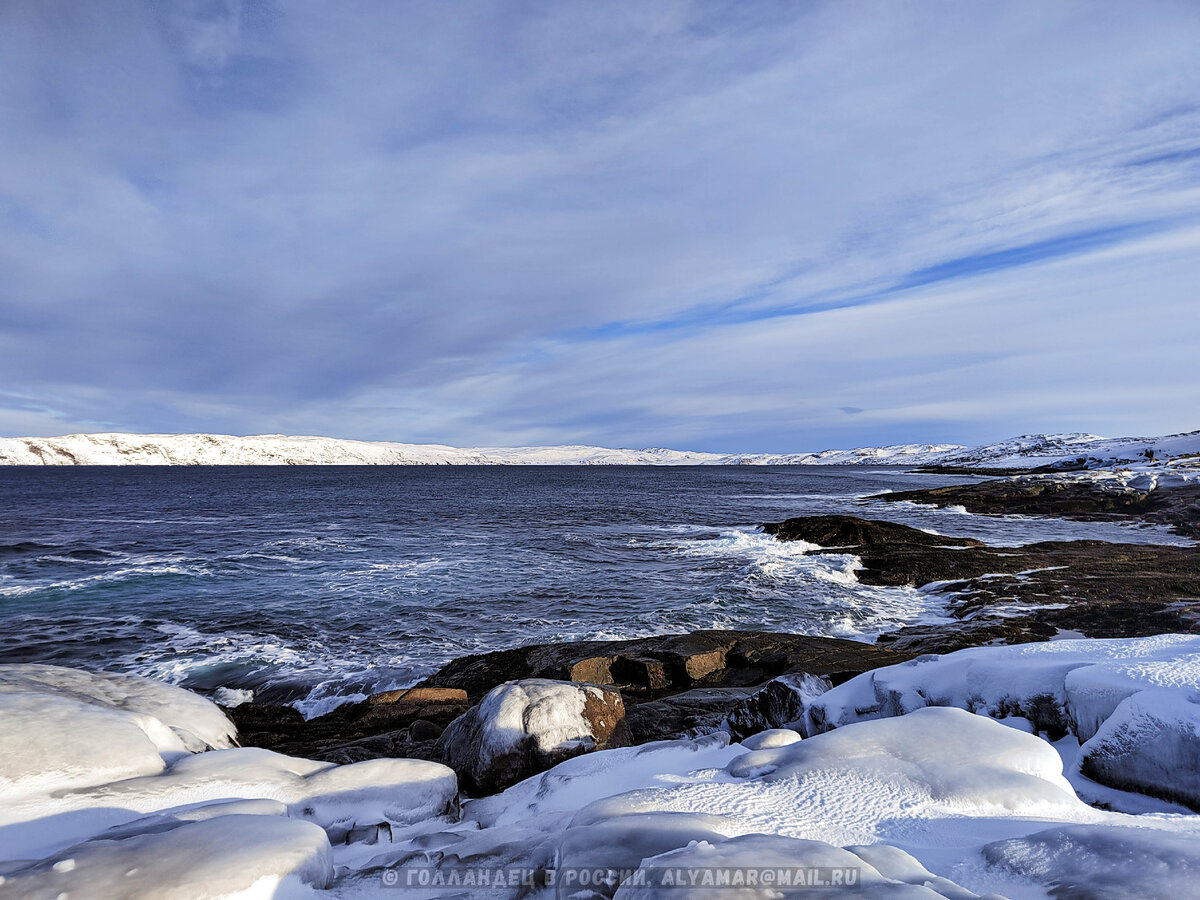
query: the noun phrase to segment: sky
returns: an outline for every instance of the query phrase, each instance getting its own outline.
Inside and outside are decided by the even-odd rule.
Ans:
[[[478,446],[568,444],[776,453],[910,442],[980,443],[1035,431],[1150,436],[1200,427],[1200,2],[1138,2],[741,2],[328,2],[227,0],[3,0],[0,4],[0,436],[51,435],[96,431],[282,433]]]

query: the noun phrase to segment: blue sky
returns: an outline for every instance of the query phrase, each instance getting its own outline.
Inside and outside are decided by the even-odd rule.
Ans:
[[[76,2],[9,0],[0,6],[0,435],[45,435],[87,431],[287,433],[475,445],[578,443],[739,451],[783,451],[915,441],[983,442],[1033,430],[1145,434],[1200,428],[1200,3],[1189,2],[544,2]]]

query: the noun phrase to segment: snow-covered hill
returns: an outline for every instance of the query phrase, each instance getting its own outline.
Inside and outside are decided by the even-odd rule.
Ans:
[[[940,464],[984,467],[1003,466],[1032,467],[1067,462],[1081,462],[1089,468],[1096,468],[1170,461],[1178,465],[1200,464],[1200,430],[1186,433],[1156,437],[1106,438],[1091,434],[1076,433],[1047,435],[1024,435],[1005,441],[948,454],[940,460]]]
[[[1166,437],[1109,439],[1087,434],[1028,435],[974,449],[951,444],[914,444],[790,454],[721,454],[652,448],[639,450],[576,446],[462,449],[443,445],[355,441],[321,437],[272,435],[238,436],[204,434],[149,435],[110,433],[43,438],[0,438],[0,465],[889,465],[1034,466],[1086,458],[1090,467],[1146,463],[1151,460],[1200,465],[1200,431]]]

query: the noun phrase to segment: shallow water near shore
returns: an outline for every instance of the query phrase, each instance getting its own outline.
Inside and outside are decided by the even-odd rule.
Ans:
[[[910,589],[860,586],[854,557],[776,541],[758,531],[758,524],[797,515],[851,513],[1004,544],[1071,538],[1182,543],[1161,529],[1014,517],[998,518],[860,499],[869,494],[964,481],[885,467],[362,467],[246,468],[0,469],[0,662],[40,662],[149,675],[209,693],[227,704],[243,699],[293,703],[310,716],[367,693],[412,683],[457,656],[533,642],[590,638],[623,638],[707,628],[763,629],[864,639],[915,621],[939,621],[940,609],[929,595]]]

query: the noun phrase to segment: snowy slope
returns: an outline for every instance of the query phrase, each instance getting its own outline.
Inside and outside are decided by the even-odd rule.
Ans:
[[[444,445],[354,441],[323,437],[271,435],[239,436],[204,434],[84,434],[45,438],[0,438],[0,465],[918,465],[937,464],[990,467],[1035,466],[1086,458],[1090,467],[1149,463],[1148,450],[1155,461],[1174,460],[1177,465],[1200,465],[1200,431],[1166,437],[1109,439],[1087,434],[1029,435],[975,448],[946,444],[911,444],[791,454],[722,454],[653,448],[636,450],[578,446],[461,449]]]
[[[945,465],[1014,466],[1039,466],[1084,458],[1089,467],[1144,464],[1152,460],[1184,462],[1192,456],[1192,464],[1200,464],[1200,430],[1187,433],[1156,437],[1106,438],[1090,434],[1025,435],[1001,442],[947,454],[940,462]]]

